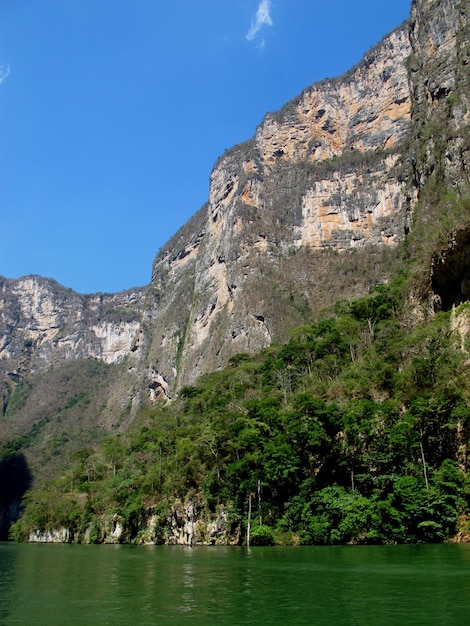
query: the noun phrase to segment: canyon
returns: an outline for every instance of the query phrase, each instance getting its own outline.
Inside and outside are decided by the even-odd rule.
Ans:
[[[206,204],[156,253],[150,285],[116,294],[79,295],[50,279],[32,275],[17,279],[0,278],[0,384],[3,415],[0,426],[0,442],[31,441],[22,448],[35,471],[47,473],[44,466],[54,467],[54,456],[33,450],[53,440],[64,456],[108,433],[127,429],[144,408],[170,399],[204,375],[224,368],[237,354],[254,354],[270,345],[286,341],[293,327],[312,321],[324,308],[368,294],[371,287],[387,284],[399,271],[407,256],[420,255],[421,269],[410,297],[410,313],[418,320],[467,299],[466,279],[470,274],[470,221],[465,213],[454,218],[451,203],[468,195],[470,170],[470,49],[468,0],[413,0],[410,19],[387,35],[344,75],[313,84],[278,111],[266,114],[251,140],[229,149],[219,158],[210,176],[210,193]],[[425,235],[444,212],[449,220],[438,239]],[[87,377],[98,382],[91,389],[82,382]],[[98,372],[92,362],[101,364]]]

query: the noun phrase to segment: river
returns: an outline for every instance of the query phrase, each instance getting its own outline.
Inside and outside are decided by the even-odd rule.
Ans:
[[[275,548],[127,546],[51,545],[0,543],[0,624],[28,626],[88,626],[99,625],[164,626],[190,624],[194,626],[283,625],[405,626],[410,625],[441,626],[470,624],[470,545],[440,545],[365,547],[301,547]]]

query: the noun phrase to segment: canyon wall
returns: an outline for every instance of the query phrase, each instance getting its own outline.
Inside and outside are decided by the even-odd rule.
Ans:
[[[468,185],[469,159],[469,0],[414,0],[409,21],[384,37],[358,64],[342,76],[313,84],[277,112],[267,114],[252,139],[222,154],[211,173],[209,200],[158,253],[149,287],[111,295],[80,296],[50,280],[36,277],[0,281],[0,368],[5,386],[4,405],[8,404],[12,384],[26,376],[46,370],[66,361],[92,358],[119,366],[129,379],[124,392],[113,386],[116,406],[130,403],[134,410],[147,402],[173,396],[177,389],[195,382],[200,375],[224,366],[237,353],[258,351],[271,343],[285,340],[291,328],[338,300],[362,296],[372,285],[386,282],[399,265],[401,245],[420,218],[422,224],[432,213],[433,199],[424,188],[432,177],[461,194]]]
[[[402,147],[410,133],[411,101],[406,61],[411,51],[407,25],[402,25],[368,53],[360,63],[343,76],[313,85],[277,112],[267,115],[251,140],[224,153],[211,173],[209,201],[195,219],[192,235],[173,239],[160,253],[155,262],[145,315],[149,327],[147,360],[168,382],[168,388],[194,383],[200,374],[222,367],[234,354],[257,351],[275,341],[283,341],[293,325],[304,322],[311,312],[333,303],[337,299],[365,294],[371,283],[387,280],[389,269],[383,267],[372,273],[366,264],[385,247],[393,252],[405,236],[417,194],[406,173],[409,165]],[[364,273],[350,280],[346,277],[352,266],[364,266]]]

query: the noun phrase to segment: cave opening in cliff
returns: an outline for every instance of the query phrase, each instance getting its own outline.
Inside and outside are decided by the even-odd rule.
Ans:
[[[456,232],[447,248],[434,256],[432,266],[431,281],[432,289],[441,310],[447,311],[463,302],[470,301],[470,228]]]

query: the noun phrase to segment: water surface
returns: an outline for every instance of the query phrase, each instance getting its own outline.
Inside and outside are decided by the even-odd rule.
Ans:
[[[154,625],[163,626],[189,624],[194,626],[223,625],[327,625],[367,626],[406,625],[438,626],[470,624],[470,545],[363,547],[241,548],[230,547],[192,548],[157,546],[114,546],[0,544],[0,625],[32,626]]]

